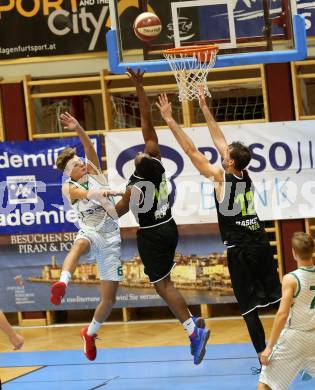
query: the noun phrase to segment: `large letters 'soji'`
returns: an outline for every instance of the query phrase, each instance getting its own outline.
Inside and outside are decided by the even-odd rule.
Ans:
[[[308,141],[308,145],[303,145],[304,151],[308,149],[308,153],[304,153],[304,159],[303,161],[301,151],[302,149],[301,142],[297,140],[296,147],[280,141],[269,144],[269,151],[265,151],[265,156],[259,152],[265,150],[268,146],[258,142],[248,145],[251,152],[252,159],[250,164],[248,170],[252,172],[261,172],[265,170],[268,162],[274,171],[284,171],[290,169],[294,159],[299,163],[295,166],[297,174],[301,172],[303,168],[307,168],[314,169],[313,141]],[[219,158],[218,153],[214,147],[199,147],[198,150],[206,156],[211,164],[216,164]]]

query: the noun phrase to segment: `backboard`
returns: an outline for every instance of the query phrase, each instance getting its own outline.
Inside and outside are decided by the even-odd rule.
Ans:
[[[107,33],[107,40],[110,68],[113,73],[124,73],[127,66],[136,68],[140,67],[144,70],[154,72],[171,70],[163,56],[164,49],[189,45],[212,44],[218,44],[220,48],[215,67],[220,67],[261,63],[286,62],[305,59],[307,52],[305,22],[302,16],[297,15],[296,0],[191,0],[187,1],[163,0],[109,0],[112,30]],[[139,40],[134,33],[132,27],[134,19],[141,13],[146,11],[153,12],[160,18],[162,25],[162,31],[159,37],[149,43],[145,43]]]

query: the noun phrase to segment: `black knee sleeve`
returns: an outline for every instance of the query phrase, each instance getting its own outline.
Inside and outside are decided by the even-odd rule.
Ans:
[[[252,342],[257,353],[259,353],[263,351],[264,350],[266,346],[265,341],[265,334],[263,326],[259,317],[257,309],[252,311],[247,314],[243,315],[243,317],[246,323]]]

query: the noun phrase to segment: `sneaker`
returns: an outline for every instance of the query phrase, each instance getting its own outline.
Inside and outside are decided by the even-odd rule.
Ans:
[[[192,318],[194,322],[196,327],[201,328],[205,328],[205,321],[203,317],[195,317],[193,316]],[[190,345],[191,353],[192,357],[194,354],[194,348],[192,343]]]
[[[193,334],[189,337],[193,348],[194,354],[194,364],[196,365],[200,364],[204,357],[206,349],[206,345],[210,335],[210,330],[209,330],[205,328],[201,328],[195,327],[195,330]]]
[[[84,343],[84,353],[87,358],[92,361],[95,360],[97,353],[96,345],[95,344],[95,340],[97,336],[97,334],[95,334],[91,336],[87,334],[88,327],[84,327],[86,328],[82,328],[80,333]]]
[[[59,282],[55,282],[51,287],[51,293],[50,300],[52,304],[56,305],[60,305],[62,299],[65,294],[67,286],[64,282],[58,281]]]
[[[304,381],[308,381],[312,379],[312,376],[306,372],[304,369],[301,374],[301,380]]]

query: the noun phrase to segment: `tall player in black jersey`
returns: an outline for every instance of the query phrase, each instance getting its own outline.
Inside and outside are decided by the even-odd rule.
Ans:
[[[222,164],[223,169],[209,163],[208,159],[195,146],[190,138],[175,121],[172,115],[171,105],[165,94],[161,95],[157,104],[164,119],[182,148],[189,157],[194,165],[203,176],[213,180],[215,191],[215,201],[217,210],[219,226],[222,239],[227,248],[228,265],[233,289],[258,357],[265,348],[265,336],[264,329],[258,315],[258,308],[278,302],[281,297],[281,288],[275,260],[264,228],[256,213],[254,203],[254,187],[246,169],[251,159],[250,150],[240,142],[234,142],[228,146],[223,133],[213,117],[207,106],[203,90],[200,90],[199,105],[204,115],[213,141],[223,160]]]
[[[195,364],[199,364],[204,357],[206,344],[210,334],[209,330],[205,328],[203,319],[192,317],[183,298],[173,285],[170,278],[170,273],[175,265],[174,258],[178,240],[178,233],[176,224],[173,219],[169,202],[169,193],[165,175],[165,170],[161,162],[161,158],[157,135],[152,122],[150,105],[143,87],[143,75],[140,71],[136,73],[128,68],[128,74],[135,87],[139,101],[142,131],[145,144],[144,152],[136,154],[135,161],[135,172],[130,177],[125,194],[115,207],[119,217],[125,214],[130,208],[137,220],[140,227],[137,233],[137,244],[140,257],[144,265],[144,270],[153,284],[158,294],[162,297],[178,320],[181,322],[189,337]]]

